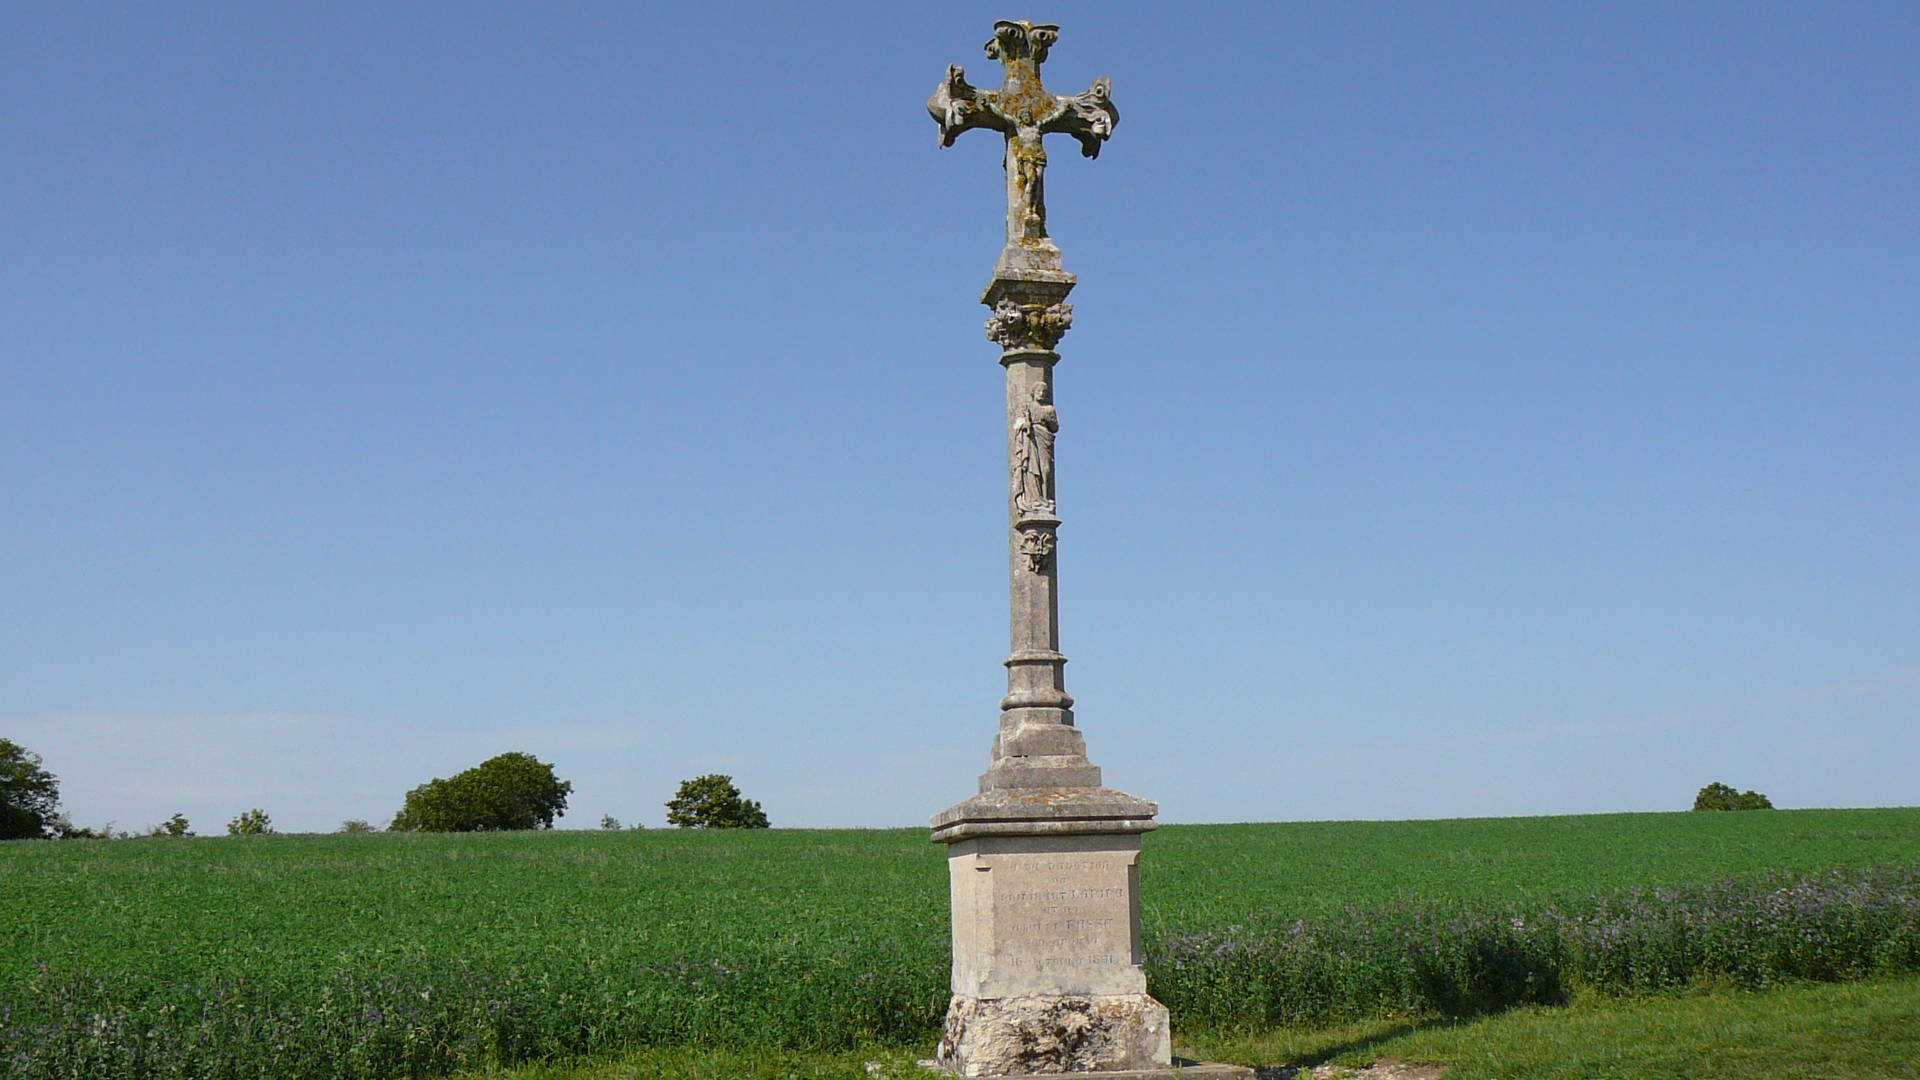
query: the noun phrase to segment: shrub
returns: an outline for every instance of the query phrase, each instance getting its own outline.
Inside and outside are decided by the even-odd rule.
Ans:
[[[232,819],[227,826],[228,836],[248,836],[266,835],[274,833],[269,815],[263,809],[253,808]]]
[[[1775,809],[1769,799],[1764,795],[1752,790],[1742,793],[1730,786],[1715,781],[1699,790],[1692,811],[1768,810]]]
[[[58,798],[58,779],[42,767],[42,758],[7,739],[0,738],[0,839],[36,839],[59,835],[56,817]]]
[[[447,780],[437,778],[408,792],[403,807],[389,827],[393,831],[454,832],[550,829],[555,817],[563,815],[572,785],[555,777],[552,766],[541,762],[529,754],[512,752],[496,756]]]
[[[729,775],[710,774],[682,782],[675,797],[666,804],[669,823],[685,828],[769,828],[769,820],[757,801],[744,799]]]
[[[196,835],[192,832],[189,820],[182,813],[176,813],[165,821],[148,828],[142,835],[148,837],[171,837],[176,838]]]

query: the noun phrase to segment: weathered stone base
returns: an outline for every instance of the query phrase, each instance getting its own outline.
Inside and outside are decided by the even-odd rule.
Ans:
[[[1177,1059],[1169,1067],[1143,1070],[1104,1071],[1094,1074],[1100,1080],[1254,1080],[1267,1075],[1267,1070],[1257,1070],[1244,1066]],[[1438,1080],[1439,1072],[1405,1074],[1405,1080]],[[938,1062],[931,1058],[918,1061],[918,1066],[931,1071],[944,1071]],[[1318,1078],[1322,1075],[1309,1067],[1298,1072],[1299,1080]],[[1376,1074],[1369,1071],[1351,1073],[1353,1080],[1374,1080]],[[1285,1080],[1295,1074],[1284,1069],[1275,1075]],[[1390,1080],[1401,1074],[1377,1074]],[[1331,1070],[1324,1075],[1333,1076]]]
[[[1038,995],[1004,998],[978,998],[961,995],[952,997],[937,1058],[942,1068],[962,1078],[1169,1069],[1171,1060],[1169,1010],[1146,994],[1125,995]]]

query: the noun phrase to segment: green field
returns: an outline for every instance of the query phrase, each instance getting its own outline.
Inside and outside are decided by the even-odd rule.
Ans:
[[[1407,899],[1496,903],[1547,902],[1636,887],[1672,886],[1775,871],[1806,872],[1838,867],[1920,863],[1920,809],[1774,811],[1770,813],[1667,813],[1422,821],[1173,826],[1148,835],[1142,871],[1143,916],[1149,927],[1200,926],[1235,921],[1261,910],[1306,918],[1344,906]]]
[[[832,952],[843,942],[947,936],[944,849],[927,842],[925,829],[898,830],[655,831],[278,837],[0,845],[0,975],[17,979],[37,961],[107,971],[196,976],[222,970],[299,977],[399,957],[431,956],[480,963],[596,963],[615,955],[703,945]],[[1338,907],[1408,898],[1500,902],[1570,898],[1633,886],[1675,885],[1770,871],[1920,863],[1920,809],[1647,814],[1435,821],[1169,826],[1147,836],[1140,883],[1147,928],[1214,926],[1267,909],[1303,919]]]
[[[599,1052],[636,1042],[841,1047],[928,1041],[944,1005],[947,923],[943,851],[913,831],[678,831],[277,837],[4,844],[0,854],[0,1006],[26,1017],[54,1008],[124,1011],[129,1032],[163,1009],[212,1015],[187,1041],[269,1037],[333,1054],[318,1016],[379,1014],[387,1032],[338,1049],[370,1063],[400,1054],[418,1074],[554,1052]],[[1920,808],[1403,822],[1174,826],[1147,836],[1141,883],[1148,941],[1262,915],[1311,920],[1357,906],[1417,901],[1523,907],[1629,889],[1839,867],[1920,866]],[[244,1031],[222,1027],[236,1011],[255,1017]],[[400,1001],[413,1010],[404,1022],[389,1019]]]

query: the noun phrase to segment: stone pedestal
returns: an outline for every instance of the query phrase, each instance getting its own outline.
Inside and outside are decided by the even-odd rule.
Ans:
[[[1142,833],[1155,828],[1156,804],[1102,787],[990,787],[990,769],[981,794],[935,817],[933,839],[948,844],[953,940],[952,995],[936,1064],[961,1078],[1095,1072],[1107,1080],[1252,1080],[1251,1069],[1173,1060],[1168,1010],[1148,994],[1142,953],[1138,872]]]
[[[1000,834],[954,840],[949,849],[954,942],[951,1001],[938,1059],[960,1076],[1166,1068],[1172,1057],[1167,1010],[1147,994],[1141,954],[1137,884],[1139,834]]]

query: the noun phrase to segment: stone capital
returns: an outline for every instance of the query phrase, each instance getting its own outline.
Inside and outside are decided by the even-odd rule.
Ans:
[[[981,295],[981,303],[991,308],[997,307],[1002,300],[1010,300],[1022,304],[1053,304],[1063,302],[1077,283],[1077,275],[1058,269],[1029,269],[996,265],[994,276]]]
[[[1073,275],[1062,272],[1031,271],[1018,273],[998,273],[983,293],[981,302],[994,310],[986,324],[987,336],[1007,352],[1026,352],[1050,354],[1072,324],[1072,305],[1063,302],[1076,283]]]
[[[933,817],[931,840],[949,844],[976,837],[1112,834],[1138,834],[1156,829],[1157,803],[1103,787],[1075,787],[1067,788],[999,788],[987,790]]]

